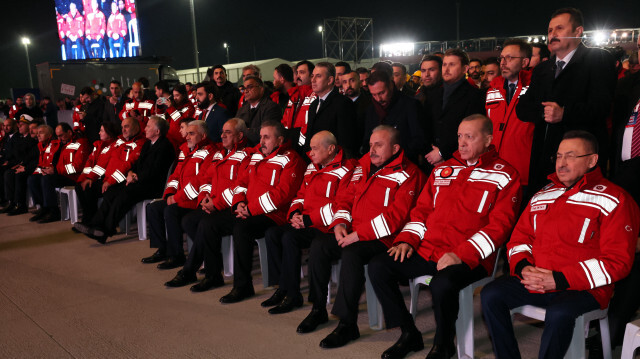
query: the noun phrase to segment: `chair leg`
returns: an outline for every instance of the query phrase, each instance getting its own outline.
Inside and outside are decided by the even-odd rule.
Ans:
[[[612,352],[610,336],[608,317],[606,317],[599,320],[601,337],[603,351],[603,355],[604,359],[612,359]]]
[[[370,328],[376,330],[381,330],[384,328],[382,308],[378,300],[374,290],[371,284],[368,273],[368,265],[365,265],[365,291],[367,303],[367,308],[369,319]]]
[[[221,250],[223,257],[223,268],[225,276],[233,276],[233,268],[234,262],[233,255],[234,257],[233,250],[233,243],[232,236],[223,236],[221,243]]]
[[[263,287],[266,288],[269,286],[268,275],[268,267],[267,256],[266,241],[264,237],[256,240],[258,244],[260,263],[263,281]]]
[[[640,346],[640,328],[633,323],[627,323],[624,335],[623,345],[622,348],[621,359],[633,359],[634,355],[635,349]]]
[[[414,322],[415,322],[417,314],[417,307],[419,292],[419,286],[420,284],[416,282],[415,278],[409,280],[410,296],[410,308],[409,310],[413,317]]]
[[[585,358],[585,327],[584,316],[579,316],[575,322],[572,339],[568,350],[564,358],[571,359],[576,359]]]
[[[473,298],[473,287],[470,285],[461,290],[459,296],[459,307],[458,318],[456,322],[456,331],[458,356],[460,359],[465,358],[474,358],[474,342],[473,331],[474,327]]]
[[[137,226],[138,230],[139,240],[148,240],[147,233],[147,227],[146,210],[146,206],[151,202],[145,200],[136,204],[137,220]]]

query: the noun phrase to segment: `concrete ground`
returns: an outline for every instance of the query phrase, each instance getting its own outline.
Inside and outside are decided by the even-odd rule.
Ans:
[[[34,224],[27,221],[31,214],[12,217],[0,214],[0,358],[7,358],[328,358],[376,358],[399,337],[399,329],[376,331],[369,328],[364,295],[359,318],[360,339],[338,349],[324,350],[317,345],[337,324],[336,317],[313,333],[301,335],[294,331],[310,310],[309,302],[302,308],[283,315],[270,315],[259,304],[272,294],[272,289],[263,289],[256,255],[254,277],[255,297],[236,304],[222,305],[218,300],[231,289],[231,278],[227,278],[227,286],[202,293],[190,293],[189,287],[169,289],[162,284],[174,276],[177,270],[162,271],[141,263],[140,259],[153,253],[147,241],[139,241],[136,236],[117,235],[104,246],[70,230],[71,226],[67,221],[45,224]],[[431,346],[435,328],[428,289],[420,292],[419,313],[416,324],[423,333],[425,349],[407,357],[424,358]],[[516,331],[524,358],[536,358],[541,332],[539,323],[517,320]],[[480,315],[479,299],[475,296],[475,358],[494,358],[485,326]],[[614,357],[619,357],[619,347]]]

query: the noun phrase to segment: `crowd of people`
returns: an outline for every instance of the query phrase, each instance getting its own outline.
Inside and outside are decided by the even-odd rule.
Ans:
[[[505,247],[507,272],[483,288],[481,295],[483,311],[497,358],[520,358],[509,310],[528,304],[547,309],[539,357],[562,358],[567,351],[577,316],[608,307],[612,341],[602,346],[621,346],[625,324],[633,318],[640,304],[636,289],[640,281],[639,243],[640,203],[640,72],[625,69],[610,52],[582,45],[583,19],[580,10],[565,7],[552,14],[549,24],[548,47],[513,39],[505,42],[499,57],[485,61],[471,58],[461,49],[425,55],[412,77],[402,63],[378,62],[371,68],[352,69],[347,62],[282,64],[273,71],[274,83],[264,82],[259,68],[252,64],[243,68],[240,89],[228,81],[224,65],[211,66],[203,83],[169,86],[161,80],[150,90],[140,81],[124,92],[118,80],[111,81],[109,97],[98,96],[91,88],[82,89],[71,125],[51,120],[48,100],[41,110],[30,93],[10,107],[2,128],[1,172],[3,212],[10,216],[27,213],[27,189],[38,208],[29,221],[44,223],[61,220],[55,189],[73,185],[82,208],[82,218],[72,229],[102,243],[117,233],[120,220],[140,201],[159,198],[146,207],[150,245],[156,251],[141,261],[163,270],[180,268],[166,287],[190,286],[194,293],[225,286],[221,249],[225,236],[233,236],[233,286],[219,302],[232,304],[253,296],[252,268],[255,239],[266,238],[269,285],[278,288],[262,304],[270,314],[284,314],[304,305],[300,275],[302,249],[308,249],[310,313],[296,329],[305,334],[328,322],[327,301],[332,264],[341,263],[337,294],[331,313],[340,319],[335,329],[319,343],[322,348],[338,348],[359,337],[357,316],[366,270],[383,309],[387,329],[400,327],[400,339],[382,354],[382,358],[399,358],[424,348],[422,335],[406,307],[399,285],[415,277],[430,275],[436,331],[427,359],[453,357],[459,290],[491,274],[499,248]],[[184,236],[193,239],[193,247],[185,255]],[[204,263],[204,277],[197,278]]]

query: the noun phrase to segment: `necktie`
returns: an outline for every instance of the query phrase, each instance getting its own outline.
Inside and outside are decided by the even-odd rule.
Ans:
[[[206,121],[206,119],[208,115],[209,111],[205,109],[202,113],[202,117],[201,119],[202,121]]]
[[[556,63],[556,67],[555,78],[557,78],[563,69],[566,63],[565,61],[557,61]]]
[[[324,101],[323,99],[319,99],[319,102],[316,110],[316,114],[318,112]]]
[[[511,101],[515,92],[516,86],[516,84],[512,84],[514,83],[508,85],[507,102],[509,105]]]
[[[638,110],[640,106],[640,100],[636,106],[636,110],[631,116],[630,123],[633,123],[633,129],[631,143],[631,158],[640,157],[640,125],[638,122],[640,116]]]

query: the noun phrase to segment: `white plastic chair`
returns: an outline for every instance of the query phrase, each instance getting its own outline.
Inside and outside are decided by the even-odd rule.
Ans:
[[[221,251],[223,259],[223,267],[224,275],[229,277],[233,275],[234,256],[233,249],[233,244],[232,235],[222,236],[221,247]],[[185,234],[186,239],[187,243],[188,251],[190,251],[193,245],[193,241],[190,237]],[[204,262],[203,267],[207,264]]]
[[[134,52],[131,50],[135,47],[137,51],[140,45],[139,40],[137,23],[137,19],[133,19],[129,21],[128,25],[128,29],[130,36],[128,47],[129,52],[128,53],[129,56],[134,56]],[[138,55],[137,52],[136,50],[136,55]]]
[[[78,209],[79,205],[76,192],[74,186],[67,186],[59,189],[60,201],[60,208],[62,220],[69,220],[72,225],[78,222],[79,214]]]
[[[599,320],[604,359],[611,359],[612,357],[608,319],[607,314],[609,308],[602,310],[598,309],[584,314],[576,319],[570,346],[565,356],[568,359],[574,359],[585,358],[585,339],[589,324],[592,320]],[[525,305],[511,310],[511,314],[519,313],[527,317],[542,321],[545,319],[546,309],[530,305]]]
[[[365,265],[364,269],[365,277],[365,291],[369,321],[370,328],[376,330],[380,330],[384,329],[383,311],[381,305],[378,300],[374,290],[371,284],[368,272],[368,265]]]
[[[633,359],[635,350],[640,346],[640,319],[632,322],[627,323],[624,335],[624,338],[621,355],[621,359]]]
[[[458,317],[456,321],[456,330],[458,358],[474,358],[474,345],[473,330],[474,326],[473,305],[473,295],[476,288],[484,286],[493,280],[496,276],[501,249],[496,252],[496,259],[492,275],[475,282],[462,289],[459,294],[459,306]],[[411,296],[410,308],[410,312],[415,320],[417,313],[417,305],[420,285],[424,285],[428,286],[433,276],[431,275],[426,275],[409,280],[409,284]]]
[[[139,202],[135,205],[137,216],[137,225],[139,240],[148,240],[148,230],[146,212],[146,207],[150,204],[163,199],[154,199],[152,200],[148,199]]]

